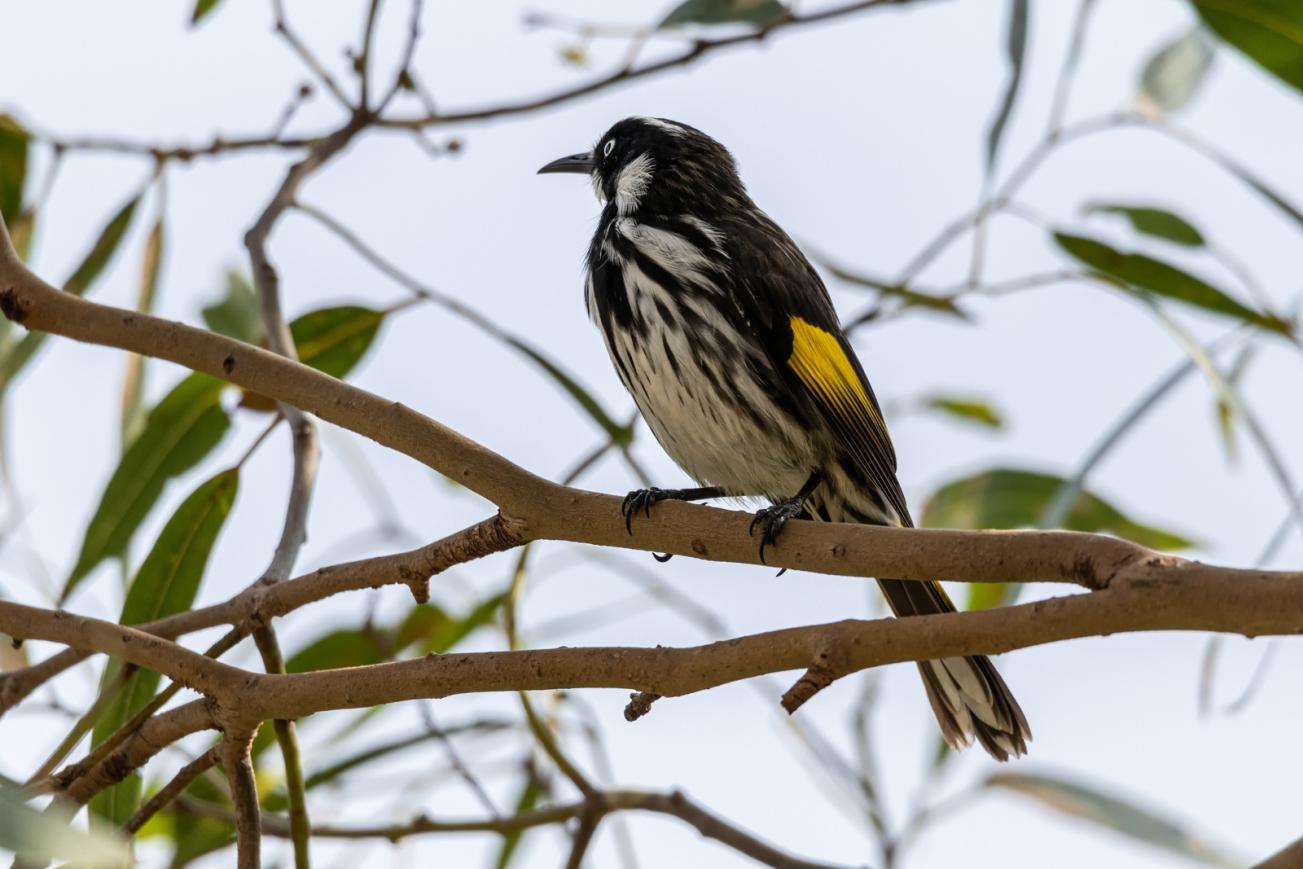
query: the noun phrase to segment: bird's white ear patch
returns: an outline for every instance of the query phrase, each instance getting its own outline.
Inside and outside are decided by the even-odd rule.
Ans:
[[[652,180],[655,163],[649,154],[644,153],[632,160],[622,168],[616,179],[615,188],[615,200],[618,212],[622,215],[630,214],[637,209],[642,197],[646,192]]]

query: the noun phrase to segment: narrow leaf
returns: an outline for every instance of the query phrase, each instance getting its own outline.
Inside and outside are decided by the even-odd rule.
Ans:
[[[180,382],[150,413],[141,434],[124,453],[106,487],[85,534],[77,561],[65,584],[61,600],[65,600],[78,584],[103,560],[124,553],[134,533],[161,494],[167,481],[193,467],[218,445],[230,424],[229,416],[219,403],[223,382],[203,374],[192,374]]]
[[[524,766],[524,781],[514,805],[513,815],[518,815],[536,808],[541,798],[546,792],[546,784],[539,774],[534,764],[527,761]],[[503,836],[495,865],[497,869],[507,869],[518,851],[525,829],[517,829]]]
[[[1142,72],[1138,96],[1142,109],[1155,110],[1160,113],[1172,113],[1184,107],[1197,91],[1211,65],[1214,55],[1211,45],[1201,28],[1194,28],[1166,45],[1149,60]]]
[[[1203,839],[1197,832],[1157,813],[1114,795],[1083,784],[1055,776],[1023,773],[998,773],[988,776],[985,783],[987,787],[1009,790],[1036,800],[1048,808],[1065,815],[1094,823],[1132,839],[1211,866],[1227,867],[1247,865],[1242,859],[1233,858],[1224,851]]]
[[[989,175],[994,166],[1003,134],[1013,108],[1021,80],[1027,41],[1029,10],[1028,0],[1011,0],[1009,11],[1006,50],[1010,70],[1007,84],[1001,102],[987,134],[986,161],[986,170]]]
[[[926,399],[923,405],[929,409],[937,411],[963,421],[973,423],[994,429],[1003,428],[1004,421],[999,411],[988,402],[978,398],[959,396],[936,395]]]
[[[202,484],[182,502],[163,529],[128,590],[120,619],[121,624],[139,624],[189,609],[193,604],[213,546],[228,516],[238,488],[238,470],[233,468],[218,474]],[[157,673],[141,670],[132,674],[115,700],[93,729],[93,744],[100,743],[147,704],[156,694],[160,678]],[[140,775],[134,775],[100,794],[92,804],[92,809],[117,825],[123,823],[138,806],[141,790]],[[106,670],[105,684],[120,663],[112,660]]]
[[[1019,469],[999,468],[956,480],[937,490],[927,502],[923,511],[922,524],[927,527],[983,529],[1010,529],[1035,527],[1045,508],[1065,481],[1056,475]],[[1178,550],[1192,547],[1192,542],[1177,534],[1137,522],[1100,497],[1088,491],[1081,491],[1061,526],[1067,530],[1113,534],[1151,548],[1163,550]]]
[[[79,296],[83,295],[103,272],[125,235],[139,200],[138,196],[124,205],[103,229],[87,255],[64,285],[66,291]],[[47,337],[47,332],[30,332],[15,345],[7,346],[0,361],[0,395],[35,354]]]
[[[1150,206],[1143,206],[1108,203],[1091,203],[1082,210],[1086,214],[1110,214],[1119,215],[1127,219],[1136,232],[1188,247],[1203,247],[1206,243],[1204,237],[1190,222],[1170,211]]]
[[[510,345],[534,361],[568,393],[611,438],[614,443],[624,446],[632,443],[633,429],[617,423],[591,395],[571,377],[545,356],[519,339],[508,336],[503,339]]]
[[[995,469],[951,482],[934,493],[924,507],[921,524],[926,527],[982,529],[1011,529],[1035,527],[1066,481],[1058,476],[1017,469]],[[1188,548],[1194,544],[1180,535],[1135,521],[1090,491],[1079,491],[1061,526],[1067,530],[1110,533],[1155,549],[1175,550]],[[1016,597],[1018,585],[1011,583],[973,583],[968,585],[967,609],[984,609],[1008,604]]]
[[[787,16],[787,8],[777,0],[686,0],[677,6],[658,24],[657,29],[661,29],[689,24],[702,24],[751,23],[763,28],[774,25]]]
[[[1299,90],[1303,90],[1303,5],[1295,0],[1192,0],[1194,7],[1204,22],[1222,39],[1279,79]]]
[[[196,25],[205,17],[215,10],[222,0],[196,0],[192,13],[190,22],[192,26]]]
[[[1251,309],[1199,278],[1166,263],[1142,254],[1121,252],[1097,240],[1055,232],[1054,239],[1066,253],[1101,274],[1130,287],[1137,288],[1216,313],[1233,317],[1265,329],[1288,335],[1292,333],[1292,326],[1279,317]]]
[[[263,338],[264,330],[257,296],[251,284],[238,270],[227,270],[225,292],[220,300],[202,309],[203,320],[210,330],[248,343],[256,344]]]
[[[123,385],[121,413],[121,443],[124,450],[144,428],[144,415],[142,404],[144,373],[144,357],[138,354],[129,354]],[[143,253],[136,309],[147,314],[153,310],[161,267],[164,238],[164,227],[161,215],[149,233]]]
[[[0,114],[0,215],[12,230],[12,221],[23,211],[23,196],[28,164],[30,134],[13,118],[6,114]]]

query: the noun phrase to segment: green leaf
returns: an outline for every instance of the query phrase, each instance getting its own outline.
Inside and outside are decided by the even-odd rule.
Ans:
[[[1082,211],[1086,214],[1113,214],[1125,217],[1136,232],[1188,247],[1203,247],[1206,243],[1204,238],[1197,228],[1183,218],[1167,210],[1149,206],[1128,205],[1111,203],[1090,203]]]
[[[20,258],[25,261],[29,259],[31,245],[34,237],[35,221],[35,212],[29,208],[18,213],[11,219],[6,219],[8,228],[13,245]],[[6,318],[5,323],[9,323]]]
[[[73,827],[71,818],[58,812],[38,811],[23,800],[18,789],[8,784],[0,784],[0,848],[41,863],[53,860],[65,860],[74,865],[86,867],[128,867],[134,864],[128,843],[115,832],[93,830],[89,832]]]
[[[513,815],[517,815],[533,810],[547,791],[546,782],[539,774],[535,765],[528,761],[524,765],[524,782],[515,802]],[[503,836],[495,865],[497,869],[507,869],[517,852],[525,831],[522,827]]]
[[[205,17],[215,10],[222,0],[196,0],[192,13],[190,22],[192,26],[196,25]]]
[[[185,866],[202,856],[233,844],[236,838],[233,824],[218,819],[180,811],[174,817],[173,836],[176,846],[170,866],[175,869]],[[196,800],[230,810],[230,799],[208,778],[200,775],[185,790],[186,796]],[[260,733],[270,728],[262,727]]]
[[[1211,44],[1200,28],[1194,28],[1163,47],[1149,60],[1142,73],[1138,95],[1142,108],[1156,110],[1162,113],[1172,113],[1184,107],[1195,94],[1206,75],[1214,56]]]
[[[1294,0],[1192,0],[1194,7],[1204,22],[1221,38],[1281,80],[1299,90],[1303,90],[1303,5]]]
[[[30,135],[11,115],[0,114],[0,215],[12,230],[12,221],[23,211],[23,198],[28,162]]]
[[[931,496],[923,511],[922,524],[927,527],[982,529],[1011,529],[1035,527],[1045,508],[1066,481],[1057,475],[1018,469],[1001,468],[986,471],[948,483]],[[1063,529],[1099,533],[1109,533],[1154,549],[1177,550],[1189,548],[1194,543],[1179,535],[1134,521],[1106,501],[1088,491],[1079,493],[1063,524]]]
[[[142,405],[144,374],[144,357],[138,354],[129,354],[123,385],[121,413],[121,443],[124,450],[137,437],[144,426],[145,416]],[[153,310],[161,268],[164,240],[164,226],[161,214],[149,233],[143,253],[136,309],[147,314]]]
[[[787,16],[788,11],[784,4],[775,0],[686,0],[673,9],[659,24],[657,30],[687,24],[701,24],[750,23],[763,28],[777,24]]]
[[[228,516],[238,488],[238,469],[232,468],[216,475],[202,484],[182,502],[163,529],[129,587],[120,618],[120,624],[139,624],[189,609],[193,604],[213,546]],[[94,727],[92,743],[99,744],[146,705],[156,694],[160,678],[156,672],[138,670],[130,676],[121,691]],[[98,795],[92,803],[92,810],[118,825],[124,823],[138,806],[142,781],[137,773]],[[112,661],[106,669],[105,685],[120,668],[120,662]]]
[[[290,657],[286,662],[286,673],[299,673],[379,663],[392,657],[393,649],[384,629],[340,629],[330,631]]]
[[[1211,866],[1228,867],[1248,865],[1243,859],[1230,857],[1225,851],[1202,839],[1198,833],[1154,812],[1119,797],[1080,783],[1049,775],[1021,773],[995,773],[986,778],[985,787],[1006,789],[1034,799],[1056,812],[1096,824],[1132,839]]]
[[[1218,391],[1215,406],[1218,426],[1229,461],[1234,462],[1237,457],[1234,424],[1239,414],[1232,400],[1249,363],[1255,354],[1258,345],[1246,344],[1239,352],[1225,378],[1227,389]]]
[[[986,401],[974,397],[935,395],[926,399],[924,403],[925,407],[951,416],[964,421],[974,423],[994,429],[1003,428],[1004,421],[999,411]]]
[[[87,255],[64,285],[64,290],[79,296],[84,294],[105,269],[126,233],[139,200],[139,195],[124,205],[103,229]],[[7,346],[0,361],[0,395],[5,390],[45,341],[47,332],[30,332],[15,345]]]
[[[1037,527],[1039,520],[1066,481],[1059,476],[1017,469],[994,469],[948,483],[932,495],[924,507],[920,523],[925,527],[984,529],[1012,529]],[[1194,544],[1180,535],[1134,521],[1097,495],[1082,490],[1077,496],[1062,525],[1065,530],[1112,534],[1155,549],[1174,550],[1189,548]],[[984,609],[1009,604],[1017,594],[1017,583],[970,583],[968,587],[967,609]]]
[[[995,163],[1002,137],[1013,107],[1021,80],[1027,41],[1029,6],[1028,0],[1011,0],[1006,41],[1006,53],[1010,67],[1009,78],[1001,102],[987,134],[986,171],[990,173]]]
[[[258,298],[251,284],[239,271],[232,269],[227,271],[225,293],[221,300],[202,309],[202,315],[205,323],[211,331],[255,345],[263,338],[264,330]]]
[[[289,325],[301,362],[337,378],[344,378],[356,365],[371,345],[387,313],[359,306],[342,306],[316,310],[298,318]]]
[[[61,600],[65,600],[78,584],[105,559],[123,554],[135,532],[161,494],[167,481],[189,470],[216,447],[230,425],[229,416],[219,403],[223,382],[203,374],[192,374],[184,379],[150,412],[142,432],[123,455],[108,483],[86,531],[77,561],[65,584]]]
[[[633,440],[633,427],[618,424],[591,395],[571,377],[545,356],[524,342],[511,336],[504,336],[502,340],[534,361],[562,387],[589,415],[608,435],[614,443],[620,446],[628,446]]]
[[[480,603],[465,616],[459,619],[451,618],[437,606],[426,604],[415,607],[395,632],[395,646],[400,649],[406,649],[417,643],[420,654],[436,653],[441,654],[449,651],[475,630],[491,622],[505,601],[505,594],[496,594]]]
[[[1139,253],[1123,253],[1097,240],[1056,232],[1053,238],[1066,253],[1101,274],[1127,287],[1137,288],[1209,311],[1233,317],[1265,329],[1288,335],[1292,333],[1292,325],[1276,316],[1251,309],[1202,280],[1169,264]]]

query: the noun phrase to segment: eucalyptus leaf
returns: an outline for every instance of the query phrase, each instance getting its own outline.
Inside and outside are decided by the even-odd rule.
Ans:
[[[238,469],[233,468],[222,472],[203,483],[182,502],[166,525],[129,586],[119,622],[128,625],[140,624],[190,609],[194,602],[214,544],[228,516],[238,488]],[[92,742],[98,745],[144,707],[157,693],[160,676],[152,671],[138,670],[128,677],[125,685],[93,729]],[[135,773],[98,795],[92,803],[92,810],[118,825],[124,823],[139,805],[142,779]],[[108,683],[121,664],[114,660],[107,665],[104,685]]]
[[[997,773],[987,776],[985,787],[1003,789],[1024,795],[1061,814],[1090,822],[1137,841],[1210,866],[1231,867],[1248,865],[1242,858],[1235,858],[1206,840],[1194,829],[1182,825],[1154,811],[1122,798],[1076,781],[1054,775],[1026,773]]]
[[[1299,90],[1303,90],[1303,4],[1295,0],[1192,0],[1192,4],[1205,24],[1222,39],[1279,79]]]
[[[989,175],[994,166],[1002,137],[1013,108],[1021,81],[1027,42],[1029,7],[1029,0],[1011,0],[1009,9],[1005,48],[1009,66],[1009,77],[1000,103],[987,134],[986,151],[986,170]]]
[[[547,794],[546,781],[540,776],[534,763],[526,761],[523,771],[523,783],[514,804],[513,815],[518,815],[532,810],[538,806],[541,798]],[[517,855],[525,829],[515,829],[502,837],[495,865],[497,869],[507,869]]]
[[[1122,216],[1127,219],[1135,231],[1142,234],[1188,247],[1203,247],[1207,243],[1201,232],[1188,221],[1168,210],[1151,206],[1132,205],[1112,203],[1091,203],[1082,210],[1086,214],[1109,214]]]
[[[775,25],[787,15],[788,11],[785,5],[777,0],[686,0],[673,9],[658,25],[658,29],[691,24],[705,24],[748,23],[763,27]]]
[[[959,420],[994,429],[1001,429],[1005,423],[999,411],[987,401],[970,396],[934,395],[924,400],[924,407],[939,412]]]
[[[121,409],[121,443],[124,451],[144,427],[145,416],[142,405],[145,358],[138,354],[129,354],[123,383]],[[140,281],[136,305],[137,310],[146,313],[152,312],[156,296],[162,260],[164,241],[164,227],[161,214],[149,233],[142,257]]]
[[[231,269],[226,274],[224,295],[220,300],[202,309],[202,315],[205,323],[211,331],[248,343],[257,344],[263,338],[264,330],[259,303],[255,290],[241,272]]]
[[[1201,28],[1193,28],[1165,46],[1150,59],[1142,72],[1138,95],[1142,106],[1154,108],[1163,113],[1172,113],[1182,108],[1192,99],[1205,77],[1214,57],[1212,46]]]
[[[1136,288],[1212,312],[1232,317],[1267,330],[1289,335],[1294,331],[1292,325],[1277,316],[1251,309],[1205,281],[1167,263],[1139,253],[1123,253],[1098,240],[1056,232],[1054,238],[1060,248],[1074,258],[1102,275],[1112,279],[1126,289]]]
[[[12,230],[12,222],[23,210],[24,189],[28,165],[30,134],[10,115],[0,113],[0,215]]]
[[[386,316],[386,312],[358,306],[340,306],[313,311],[294,320],[289,326],[301,361],[331,376],[342,379],[355,367],[369,348]]]
[[[124,553],[134,533],[158,499],[168,481],[190,469],[211,452],[222,439],[230,424],[229,416],[219,403],[223,382],[204,374],[191,374],[169,392],[148,415],[142,432],[122,456],[102,495],[85,533],[77,561],[66,582],[61,597],[63,601],[90,572],[104,560]]]
[[[196,0],[191,16],[190,22],[192,26],[196,25],[203,19],[217,8],[222,0]]]
[[[948,483],[932,495],[926,503],[921,518],[923,527],[983,529],[1011,529],[1035,527],[1066,481],[1055,475],[1008,468],[990,470]],[[1062,524],[1063,529],[1099,533],[1110,533],[1154,549],[1177,550],[1191,547],[1193,543],[1180,535],[1135,521],[1098,496],[1088,491],[1079,491]],[[984,609],[1008,604],[1016,597],[1018,585],[1013,583],[968,583],[967,609]]]

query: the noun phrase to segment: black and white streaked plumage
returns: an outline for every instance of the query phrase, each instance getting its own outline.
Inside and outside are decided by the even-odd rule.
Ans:
[[[588,173],[604,209],[587,255],[586,302],[619,375],[660,444],[702,488],[634,491],[625,502],[626,520],[660,500],[759,496],[774,505],[759,511],[761,557],[787,520],[798,516],[834,521],[907,526],[913,524],[895,474],[896,458],[876,397],[845,335],[820,277],[792,240],[748,196],[728,150],[693,127],[664,119],[630,118],[615,124],[590,151],[554,161],[539,171]],[[998,760],[1024,753],[1031,732],[1017,703],[988,658],[956,657],[919,664],[929,699],[946,740],[957,749],[975,738]],[[954,607],[939,584],[880,579],[881,589],[898,617],[953,611]]]

